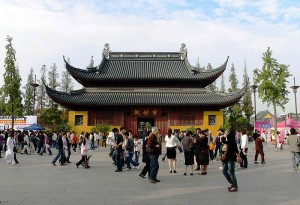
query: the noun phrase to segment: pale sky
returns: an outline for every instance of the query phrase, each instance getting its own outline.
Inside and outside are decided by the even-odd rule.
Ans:
[[[60,74],[64,69],[63,55],[70,59],[73,66],[85,69],[93,55],[95,64],[100,64],[104,44],[109,42],[111,51],[149,51],[174,52],[179,51],[181,43],[186,43],[188,51],[188,58],[191,64],[195,65],[198,58],[201,66],[206,66],[210,62],[213,67],[217,67],[225,62],[229,55],[229,63],[225,72],[225,80],[228,81],[231,64],[234,63],[239,82],[239,87],[242,87],[244,64],[246,60],[249,75],[252,81],[252,73],[253,69],[262,67],[262,55],[270,45],[273,52],[273,57],[277,59],[279,63],[290,65],[289,69],[292,75],[289,79],[289,88],[293,83],[293,78],[296,77],[296,84],[300,86],[300,1],[296,0],[158,0],[28,0],[0,0],[0,86],[3,82],[6,35],[12,36],[17,60],[22,78],[22,85],[26,83],[29,69],[33,67],[38,78],[43,64],[48,68],[55,62]],[[290,101],[286,106],[286,112],[295,112],[294,95],[290,89]],[[258,112],[268,108],[258,100],[257,107]],[[82,88],[74,79],[75,89]],[[298,111],[300,108],[300,97],[298,97]],[[220,79],[216,84],[220,88]],[[268,110],[273,112],[272,107]]]

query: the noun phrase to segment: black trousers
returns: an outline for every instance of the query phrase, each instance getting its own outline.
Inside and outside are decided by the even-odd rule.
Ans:
[[[87,157],[86,155],[82,155],[82,157],[80,161],[75,164],[80,165],[84,163],[84,166],[87,167],[88,166],[88,162]]]
[[[148,176],[149,178],[150,168],[150,160],[149,158],[146,162],[146,163],[143,169],[140,174],[142,174],[144,177],[148,172]]]

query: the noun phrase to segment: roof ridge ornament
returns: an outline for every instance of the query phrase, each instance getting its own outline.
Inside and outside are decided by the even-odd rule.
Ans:
[[[181,60],[184,60],[187,56],[187,50],[186,45],[187,44],[183,43],[182,42],[180,50],[181,56]]]
[[[91,56],[90,64],[86,67],[89,68],[93,68],[94,67],[94,63],[93,56]]]
[[[104,46],[104,48],[102,54],[105,59],[109,59],[109,53],[111,52],[109,46],[109,45],[107,42]]]

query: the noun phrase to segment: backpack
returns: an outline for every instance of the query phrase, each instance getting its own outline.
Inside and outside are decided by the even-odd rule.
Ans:
[[[209,150],[214,150],[215,146],[213,142],[210,142],[209,145]]]

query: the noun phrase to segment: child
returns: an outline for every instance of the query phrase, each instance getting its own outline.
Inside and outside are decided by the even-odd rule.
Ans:
[[[81,144],[81,156],[82,156],[81,160],[77,163],[76,162],[76,167],[79,168],[79,164],[80,165],[84,163],[84,168],[90,168],[89,164],[88,166],[87,154],[88,148],[86,144],[86,140],[84,137]]]

